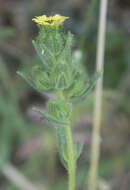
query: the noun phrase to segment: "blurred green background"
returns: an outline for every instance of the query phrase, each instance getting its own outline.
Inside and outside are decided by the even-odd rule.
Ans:
[[[58,14],[71,17],[65,24],[65,30],[71,30],[75,35],[75,40],[73,50],[73,54],[77,60],[81,62],[86,70],[86,78],[94,72],[95,68],[95,64],[99,7],[99,1],[95,0],[27,0],[0,0],[0,190],[16,190],[21,189],[18,184],[20,182],[15,182],[6,174],[5,169],[9,174],[8,167],[5,167],[8,163],[17,169],[29,181],[33,182],[38,190],[65,190],[67,182],[66,170],[62,166],[59,160],[58,155],[54,129],[43,119],[30,109],[35,105],[44,110],[46,102],[51,95],[38,93],[34,90],[21,78],[15,72],[20,69],[29,69],[29,64],[35,63],[40,61],[37,56],[31,42],[36,36],[38,31],[36,25],[31,21],[34,16],[45,14],[49,15]],[[99,174],[101,178],[100,190],[130,190],[130,94],[130,0],[109,0],[108,9],[105,57],[104,82],[102,124],[102,134],[101,153],[99,170]],[[89,158],[90,152],[93,111],[93,104],[94,92],[91,92],[83,101],[74,105],[73,124],[73,136],[78,141],[84,142],[84,147],[82,155],[78,161],[77,184],[77,190],[82,190],[86,183],[90,160]],[[17,178],[14,173],[13,179]]]

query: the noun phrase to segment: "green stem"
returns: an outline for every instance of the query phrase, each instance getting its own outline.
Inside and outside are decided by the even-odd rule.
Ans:
[[[66,136],[67,152],[68,158],[67,162],[68,166],[68,175],[69,179],[68,190],[74,190],[75,188],[75,178],[76,162],[74,156],[73,142],[71,128],[70,126],[66,126],[64,127],[65,129]],[[64,92],[62,90],[58,90],[57,93],[59,96],[60,97],[58,98],[65,99]]]
[[[73,148],[73,142],[72,138],[71,129],[69,126],[65,126],[66,138],[67,145],[68,159],[68,168],[69,182],[68,187],[69,185],[68,189],[70,190],[74,190],[75,188],[75,168],[76,170],[75,164],[76,164],[75,162]]]

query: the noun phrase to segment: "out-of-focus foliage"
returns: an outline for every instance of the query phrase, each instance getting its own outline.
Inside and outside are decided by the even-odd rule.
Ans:
[[[10,27],[0,27],[0,36],[1,38],[6,37],[11,37],[15,35],[15,33],[14,28]]]

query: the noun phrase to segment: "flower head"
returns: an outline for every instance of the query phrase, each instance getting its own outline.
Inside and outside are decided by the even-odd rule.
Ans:
[[[40,25],[49,26],[53,26],[62,24],[65,20],[69,18],[69,17],[62,16],[58,14],[56,14],[56,15],[48,17],[45,15],[39,16],[32,19],[32,21],[33,21]]]

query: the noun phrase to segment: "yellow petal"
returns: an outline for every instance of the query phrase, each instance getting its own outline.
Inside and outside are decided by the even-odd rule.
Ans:
[[[36,22],[37,24],[51,26],[58,25],[62,24],[65,20],[69,18],[69,17],[62,16],[58,14],[56,14],[56,15],[48,17],[45,15],[39,16],[32,19],[32,21]]]

